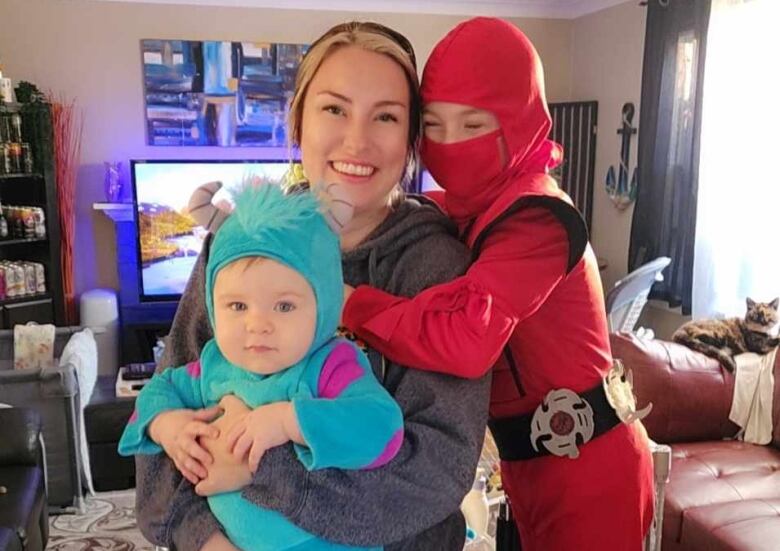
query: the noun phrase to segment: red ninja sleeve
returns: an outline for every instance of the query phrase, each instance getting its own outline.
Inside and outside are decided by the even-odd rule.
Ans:
[[[568,257],[568,241],[565,229],[549,211],[541,208],[530,208],[515,215],[498,226],[485,241],[481,254],[465,275],[448,283],[431,287],[411,299],[397,297],[368,286],[359,286],[347,302],[343,315],[344,324],[370,345],[396,362],[417,368],[471,378],[481,377],[495,363],[517,324],[534,313],[542,304],[566,273]]]

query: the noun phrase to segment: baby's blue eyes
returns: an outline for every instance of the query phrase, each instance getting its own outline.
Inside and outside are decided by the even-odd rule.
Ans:
[[[283,313],[287,313],[291,312],[295,309],[295,305],[290,302],[283,301],[276,304],[274,308],[277,312]]]
[[[286,301],[280,301],[274,305],[274,311],[282,313],[288,313],[293,311],[297,308],[292,302]],[[228,308],[232,311],[238,312],[242,312],[248,310],[248,307],[246,303],[236,301],[228,304]]]

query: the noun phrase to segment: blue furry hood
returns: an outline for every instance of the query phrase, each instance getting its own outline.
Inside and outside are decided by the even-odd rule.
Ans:
[[[214,284],[218,271],[228,264],[243,257],[256,256],[271,258],[299,272],[313,288],[317,303],[317,322],[312,352],[333,337],[339,322],[343,299],[343,280],[339,239],[327,224],[319,209],[319,203],[311,193],[285,195],[276,184],[245,185],[234,194],[235,209],[218,230],[213,239],[206,268],[206,304],[210,322],[214,324],[213,299]]]

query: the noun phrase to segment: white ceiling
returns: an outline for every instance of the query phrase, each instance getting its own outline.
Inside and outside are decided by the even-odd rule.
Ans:
[[[370,12],[448,14],[453,15],[487,15],[507,17],[528,17],[573,19],[615,5],[626,2],[628,0],[97,0],[102,1],[194,5],[322,10]]]

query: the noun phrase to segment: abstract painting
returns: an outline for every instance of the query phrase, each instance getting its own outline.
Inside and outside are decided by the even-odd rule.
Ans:
[[[166,146],[255,146],[278,147],[286,145],[286,120],[298,66],[307,49],[308,45],[259,42],[197,41],[145,39],[141,41],[144,76],[144,90],[146,109],[147,144]]]

